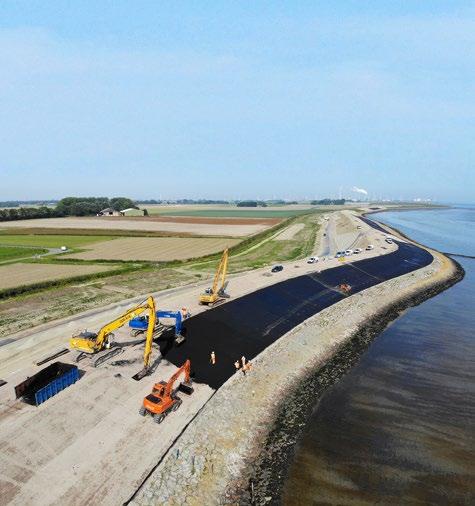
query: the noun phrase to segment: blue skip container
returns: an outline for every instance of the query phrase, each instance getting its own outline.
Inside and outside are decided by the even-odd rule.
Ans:
[[[22,397],[26,401],[37,406],[41,404],[58,393],[76,382],[79,378],[79,371],[76,365],[59,362],[55,362],[24,381],[15,387],[15,393],[17,398]]]

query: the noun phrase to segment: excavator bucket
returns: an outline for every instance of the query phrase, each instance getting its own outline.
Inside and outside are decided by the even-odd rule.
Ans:
[[[181,334],[177,334],[175,337],[175,341],[176,345],[180,345],[181,344],[185,341],[185,337]]]
[[[139,381],[145,377],[150,374],[150,372],[149,368],[143,368],[143,369],[131,377],[135,380],[138,381]]]
[[[181,382],[179,385],[178,390],[188,395],[191,395],[194,391],[191,381],[189,382]]]

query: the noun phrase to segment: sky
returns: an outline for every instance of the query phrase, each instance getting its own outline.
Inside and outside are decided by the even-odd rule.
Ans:
[[[46,1],[1,0],[0,5],[0,200],[48,199],[75,196],[122,195],[134,198],[280,198],[295,199],[358,195],[351,188],[365,189],[371,198],[432,198],[440,201],[475,202],[475,1],[340,0],[336,1],[198,1]]]

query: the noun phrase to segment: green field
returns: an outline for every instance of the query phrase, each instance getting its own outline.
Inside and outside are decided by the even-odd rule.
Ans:
[[[272,210],[256,209],[248,210],[238,209],[220,210],[204,209],[202,210],[174,211],[165,211],[149,210],[150,214],[158,214],[161,216],[186,216],[193,217],[226,218],[284,218],[296,216],[303,214],[308,213],[310,209],[292,210]]]
[[[46,253],[47,250],[35,248],[17,247],[6,247],[0,246],[0,262],[8,261],[17,259],[30,257],[39,254]]]
[[[66,235],[16,235],[0,234],[0,246],[4,246],[8,245],[15,246],[26,246],[50,248],[59,248],[66,245],[69,249],[76,249],[96,242],[108,240],[114,238],[109,236],[88,236]]]

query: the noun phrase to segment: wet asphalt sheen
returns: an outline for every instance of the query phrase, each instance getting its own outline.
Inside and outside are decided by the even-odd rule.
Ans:
[[[396,252],[339,266],[319,273],[309,274],[286,280],[215,307],[188,319],[184,323],[186,341],[178,347],[166,342],[159,342],[161,352],[165,359],[177,366],[182,365],[186,359],[190,359],[195,381],[207,384],[214,389],[219,388],[235,371],[234,362],[244,356],[250,361],[264,349],[300,323],[345,297],[335,288],[343,282],[352,285],[352,295],[392,278],[408,273],[430,264],[434,258],[430,253],[414,245],[396,241],[399,247]],[[211,350],[215,352],[216,364],[211,366],[210,359]],[[379,229],[379,225],[365,218],[366,223]]]

